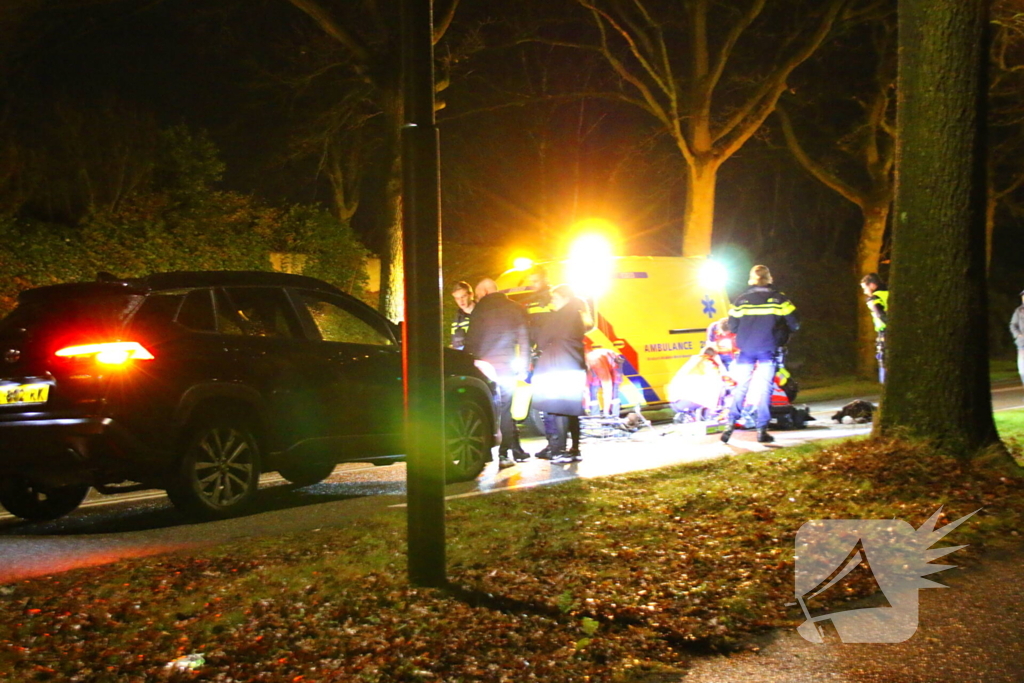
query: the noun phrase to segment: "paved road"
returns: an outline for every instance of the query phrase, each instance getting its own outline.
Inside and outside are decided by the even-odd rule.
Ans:
[[[238,519],[198,524],[185,523],[159,491],[91,498],[75,513],[50,523],[27,523],[0,513],[0,582],[114,561],[120,558],[155,554],[205,544],[215,544],[242,538],[307,530],[333,525],[389,507],[402,506],[405,492],[405,464],[380,467],[351,464],[340,466],[326,483],[298,489],[272,474],[264,478],[259,504],[260,512]],[[738,432],[727,447],[714,436],[696,437],[686,433],[683,427],[669,424],[642,430],[628,438],[586,441],[583,462],[560,466],[536,459],[501,472],[491,463],[477,481],[448,486],[448,498],[485,495],[493,492],[553,484],[570,479],[598,477],[764,449],[750,432]],[[845,400],[811,405],[817,420],[806,430],[776,433],[778,448],[826,438],[839,438],[868,432],[868,426],[832,424],[829,417]],[[1017,385],[994,388],[993,399],[996,410],[1024,407],[1024,393]],[[526,441],[527,450],[540,450],[540,440]]]

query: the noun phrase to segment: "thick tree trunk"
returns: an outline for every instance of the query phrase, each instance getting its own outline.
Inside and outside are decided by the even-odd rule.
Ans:
[[[987,183],[986,194],[985,219],[985,255],[986,273],[990,269],[992,253],[996,213],[999,201],[999,197],[992,185],[992,180],[990,176]]]
[[[705,256],[710,254],[712,241],[718,162],[708,162],[698,158],[687,170],[686,199],[684,211],[683,244],[683,256]]]
[[[858,244],[855,268],[857,306],[857,374],[861,377],[877,377],[877,367],[875,343],[876,334],[872,318],[864,300],[859,284],[860,279],[867,273],[878,273],[887,220],[891,204],[886,200],[875,205],[867,204],[863,207],[863,225]]]
[[[384,92],[381,101],[386,131],[384,149],[390,169],[384,187],[383,210],[380,217],[379,231],[382,239],[381,256],[381,289],[378,310],[390,320],[398,322],[403,319],[404,303],[404,267],[402,233],[402,195],[401,128],[403,124],[404,111],[400,84]]]
[[[988,370],[985,271],[985,160],[982,147],[984,50],[983,45],[987,0],[899,0],[899,84],[897,172],[890,323],[887,334],[889,368],[876,430],[879,434],[920,436],[937,440],[946,451],[966,457],[999,442],[993,423]]]

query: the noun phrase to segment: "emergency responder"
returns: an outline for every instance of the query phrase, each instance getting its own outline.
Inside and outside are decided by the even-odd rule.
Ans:
[[[731,400],[727,426],[721,437],[722,442],[727,443],[731,437],[752,383],[757,397],[756,416],[757,442],[768,443],[775,441],[767,430],[770,419],[770,400],[778,361],[791,333],[800,328],[795,307],[788,297],[772,285],[773,279],[767,266],[755,265],[750,272],[747,289],[738,296],[729,312],[729,327],[735,334],[740,351],[732,366],[731,374],[736,384]]]
[[[465,339],[470,323],[470,317],[476,304],[473,288],[467,282],[459,281],[452,287],[451,294],[455,301],[458,308],[455,319],[451,326],[451,347],[460,350],[465,347]]]
[[[1010,325],[1010,331],[1013,336],[1017,348],[1018,358],[1018,370],[1022,383],[1024,383],[1024,291],[1021,291],[1022,305],[1016,309],[1011,318]]]
[[[568,285],[560,284],[551,291],[553,310],[536,337],[539,353],[533,376],[533,405],[550,417],[551,429],[546,432],[548,443],[547,451],[552,463],[567,463],[580,460],[578,434],[575,451],[567,449],[567,441],[573,417],[577,423],[583,412],[583,397],[587,379],[584,355],[584,345],[586,304],[576,297]]]
[[[498,291],[494,279],[486,278],[477,285],[476,292],[477,302],[473,312],[472,323],[465,338],[465,350],[493,367],[499,392],[499,420],[501,436],[498,455],[499,468],[503,469],[515,465],[513,459],[525,459],[529,457],[519,444],[518,431],[511,414],[512,397],[517,381],[525,378],[529,362],[530,346],[527,317],[523,308]]]
[[[736,341],[736,336],[729,326],[729,318],[725,317],[712,323],[707,329],[705,346],[712,348],[716,351],[718,359],[726,371],[728,371],[738,351]]]
[[[862,278],[861,283],[862,290],[866,297],[866,304],[872,317],[873,325],[876,332],[876,357],[878,364],[879,382],[885,384],[885,334],[887,325],[888,303],[888,297],[889,293],[887,285],[883,282],[877,273],[870,273]]]

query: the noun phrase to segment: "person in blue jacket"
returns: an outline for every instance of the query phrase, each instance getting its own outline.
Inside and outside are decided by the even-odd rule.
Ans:
[[[727,426],[721,437],[721,441],[727,443],[731,437],[744,405],[748,391],[753,386],[757,400],[756,422],[758,442],[767,443],[774,441],[767,429],[770,418],[770,399],[780,351],[786,344],[791,334],[799,328],[799,322],[794,305],[788,297],[773,286],[773,278],[767,266],[755,265],[750,272],[747,289],[737,297],[729,313],[729,329],[735,333],[739,354],[732,364],[731,374],[737,385],[732,395]]]

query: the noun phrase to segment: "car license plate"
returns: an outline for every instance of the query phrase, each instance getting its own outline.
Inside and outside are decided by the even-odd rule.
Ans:
[[[45,383],[14,385],[0,386],[0,405],[23,404],[41,404],[47,402],[50,385]]]

